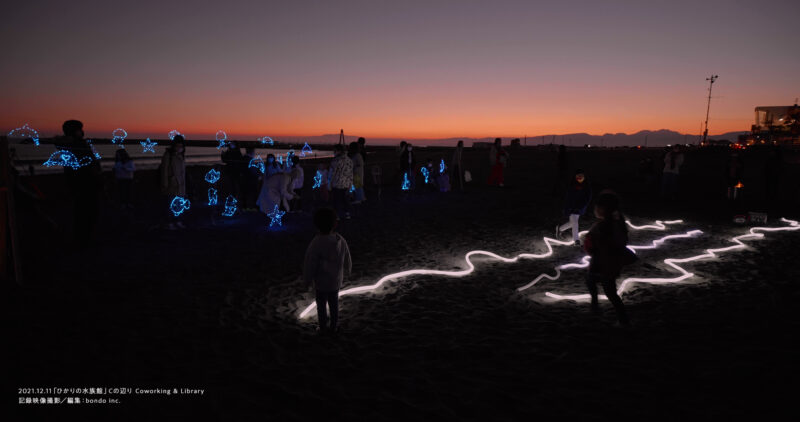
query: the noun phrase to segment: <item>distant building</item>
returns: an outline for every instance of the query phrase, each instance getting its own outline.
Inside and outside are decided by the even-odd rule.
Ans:
[[[751,128],[751,133],[739,137],[739,143],[748,145],[757,144],[765,144],[800,145],[800,106],[795,104],[792,106],[760,106],[755,108],[755,123]]]

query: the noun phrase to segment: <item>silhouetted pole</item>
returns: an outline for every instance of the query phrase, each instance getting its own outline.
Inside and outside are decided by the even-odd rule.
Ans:
[[[705,122],[705,129],[703,133],[702,144],[704,144],[707,138],[708,130],[708,122],[710,109],[711,91],[712,93],[713,84],[718,77],[718,75],[712,75],[705,80],[710,81],[708,92],[707,112]]]
[[[340,130],[339,144],[341,145],[345,145],[345,138],[343,133],[343,129]]]

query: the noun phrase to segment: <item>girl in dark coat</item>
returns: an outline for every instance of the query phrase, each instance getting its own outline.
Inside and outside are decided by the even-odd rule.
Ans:
[[[567,192],[564,209],[564,215],[569,217],[569,221],[556,227],[556,237],[559,238],[562,231],[572,228],[572,239],[576,245],[580,245],[579,234],[579,217],[584,214],[591,200],[592,196],[591,188],[585,177],[583,170],[576,170],[573,182]]]

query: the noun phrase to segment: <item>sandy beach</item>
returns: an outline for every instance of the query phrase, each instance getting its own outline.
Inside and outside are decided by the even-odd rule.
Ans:
[[[800,230],[764,232],[763,238],[742,240],[746,246],[718,253],[718,257],[681,264],[694,275],[678,283],[633,283],[622,296],[632,321],[632,328],[616,327],[612,305],[601,301],[601,315],[591,314],[587,300],[554,300],[545,293],[585,294],[585,269],[564,269],[557,280],[544,279],[522,292],[517,289],[563,264],[580,262],[585,253],[575,245],[554,245],[551,256],[506,262],[479,256],[471,259],[476,269],[465,276],[415,275],[394,280],[370,293],[341,297],[341,333],[335,338],[317,335],[316,317],[298,318],[313,296],[301,283],[302,255],[315,232],[310,213],[316,205],[311,187],[317,160],[306,161],[303,212],[285,215],[281,229],[268,230],[269,218],[255,211],[240,211],[229,220],[218,215],[220,210],[202,205],[207,185],[201,177],[209,167],[190,166],[188,180],[193,206],[186,214],[187,230],[166,232],[157,226],[161,218],[154,170],[137,172],[132,215],[119,212],[109,178],[95,245],[80,251],[69,244],[70,199],[59,174],[24,178],[43,194],[44,200],[19,202],[24,283],[10,286],[12,380],[19,387],[90,387],[188,390],[181,395],[121,395],[119,404],[79,409],[83,419],[140,420],[147,415],[205,420],[305,420],[325,416],[335,420],[484,420],[641,418],[647,420],[706,419],[739,416],[767,419],[790,412],[800,349],[793,342],[800,324],[796,306],[800,271],[795,264]],[[353,220],[342,220],[339,231],[347,240],[353,257],[353,273],[344,288],[373,284],[387,274],[414,269],[458,271],[468,268],[464,254],[477,249],[506,257],[547,252],[544,240],[562,220],[562,195],[554,194],[555,152],[541,147],[512,149],[505,188],[487,186],[487,150],[465,149],[465,167],[475,178],[463,192],[426,191],[418,179],[416,192],[400,193],[395,151],[382,149],[368,155],[366,167],[382,167],[382,189],[367,183],[367,201],[355,208]],[[768,205],[762,200],[765,156],[756,150],[746,155],[744,200],[732,205],[725,200],[724,173],[727,150],[695,150],[688,152],[679,201],[659,201],[657,185],[640,180],[636,167],[644,156],[659,161],[661,149],[570,149],[569,168],[583,168],[595,192],[612,187],[622,198],[624,211],[634,226],[681,219],[660,229],[631,229],[629,245],[646,245],[665,236],[701,231],[692,237],[669,239],[655,249],[638,250],[640,260],[624,269],[622,277],[669,278],[681,275],[663,261],[736,245],[731,238],[749,233],[752,226],[732,223],[733,214],[755,211],[768,213],[767,228],[792,228],[779,217],[798,221],[798,166],[788,153],[780,188],[782,199]],[[419,160],[450,161],[452,148],[419,148]],[[49,407],[19,408],[26,419],[54,412]],[[583,217],[580,230],[588,230],[594,218]]]

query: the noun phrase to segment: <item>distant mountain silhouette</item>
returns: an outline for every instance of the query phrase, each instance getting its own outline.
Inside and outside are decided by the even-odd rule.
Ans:
[[[581,147],[586,145],[610,147],[646,145],[650,147],[661,147],[674,144],[698,144],[700,140],[700,135],[694,134],[683,134],[670,130],[662,129],[657,131],[643,130],[633,134],[619,133],[608,133],[601,135],[593,135],[585,133],[557,134],[551,134],[528,137],[526,142],[521,136],[521,143],[531,146],[547,144],[563,144],[568,146]],[[421,146],[454,146],[458,140],[463,140],[467,147],[476,142],[493,142],[494,137],[478,138],[461,137],[457,138],[434,138],[420,139],[398,138],[373,138],[367,137],[367,143],[373,145],[397,145],[403,140]],[[288,143],[333,144],[338,143],[339,134],[327,134],[316,136],[302,137],[298,136],[286,137],[275,137],[276,141]],[[739,135],[749,133],[745,131],[731,132],[716,135],[709,135],[709,139],[736,141]],[[358,135],[345,135],[347,143],[354,142],[358,139]],[[503,137],[503,144],[508,145],[512,137]]]

